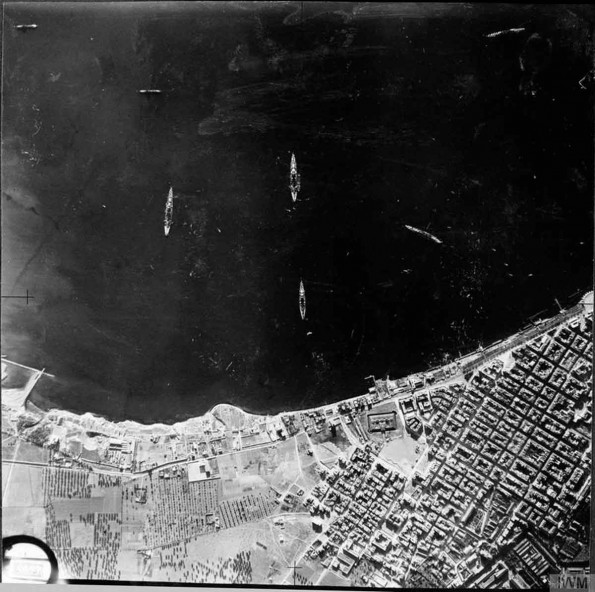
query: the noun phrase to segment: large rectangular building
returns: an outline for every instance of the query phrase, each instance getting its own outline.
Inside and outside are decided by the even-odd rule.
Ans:
[[[368,414],[368,428],[370,432],[378,431],[395,430],[397,427],[396,411],[385,413]]]

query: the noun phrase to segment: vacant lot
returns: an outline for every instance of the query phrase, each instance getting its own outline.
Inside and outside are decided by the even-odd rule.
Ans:
[[[411,472],[414,465],[425,449],[425,445],[420,443],[404,432],[403,437],[394,439],[387,443],[380,452],[380,457],[397,464],[402,470],[404,474],[408,476]]]
[[[72,543],[72,547],[82,548],[83,547],[94,547],[95,524],[91,523],[85,523],[78,521],[74,521],[69,523],[70,531],[70,538]]]
[[[46,538],[46,521],[45,510],[40,507],[29,508],[23,507],[3,507],[2,518],[2,537],[25,534],[43,540]]]
[[[8,513],[7,508],[18,507],[43,507],[42,469],[39,467],[9,463],[2,463],[2,470],[3,494],[3,517]]]
[[[322,579],[319,584],[323,588],[327,586],[333,587],[339,587],[346,588],[350,587],[350,582],[337,574],[329,570]]]

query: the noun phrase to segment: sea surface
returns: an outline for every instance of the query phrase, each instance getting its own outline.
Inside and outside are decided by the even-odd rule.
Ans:
[[[45,369],[56,377],[42,379],[31,398],[34,404],[145,422],[170,422],[201,414],[222,401],[261,413],[308,407],[360,394],[370,386],[369,375],[398,377],[433,366],[517,331],[533,315],[550,316],[593,285],[593,77],[578,85],[592,67],[592,31],[582,6],[245,3],[165,3],[5,4],[3,72],[2,296],[32,294],[35,300],[2,299],[2,353],[15,361]],[[302,179],[298,201],[293,204],[288,187],[289,161],[294,152]],[[170,184],[174,189],[174,223],[168,238],[163,234],[163,211]],[[302,321],[297,303],[300,279],[306,287],[307,317]],[[442,245],[404,227],[423,229],[441,239]],[[14,24],[37,23],[36,30],[17,32]],[[162,89],[160,96],[139,95],[142,88]],[[512,27],[524,30],[486,36]]]

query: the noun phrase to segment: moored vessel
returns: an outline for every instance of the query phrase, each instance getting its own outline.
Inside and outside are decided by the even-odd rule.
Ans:
[[[306,303],[305,288],[302,280],[300,280],[299,295],[299,307],[300,313],[302,320],[304,320],[306,315]]]
[[[406,229],[410,231],[418,234],[438,244],[442,244],[442,240],[441,240],[435,236],[426,231],[408,225],[404,225]]]
[[[300,180],[300,176],[298,172],[296,159],[294,153],[292,153],[290,167],[289,186],[291,193],[293,201],[296,202],[297,198],[301,185]]]
[[[173,187],[170,187],[169,192],[167,198],[165,209],[164,224],[164,232],[165,236],[168,236],[170,229],[172,225],[173,217]]]

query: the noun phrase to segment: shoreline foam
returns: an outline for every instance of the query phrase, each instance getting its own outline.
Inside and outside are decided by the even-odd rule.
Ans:
[[[155,422],[146,424],[133,420],[114,421],[89,411],[82,414],[56,408],[42,410],[35,406],[36,412],[41,412],[44,417],[64,418],[79,424],[88,431],[99,431],[110,434],[125,434],[139,436],[177,434],[181,432],[190,433],[196,430],[193,425],[215,420],[219,412],[226,410],[238,412],[245,417],[262,418],[264,421],[289,415],[317,411],[364,398],[370,393],[366,393],[309,408],[289,410],[271,414],[255,413],[230,403],[219,403],[203,414],[172,423]],[[484,349],[467,354],[447,364],[429,370],[423,373],[414,373],[398,379],[386,379],[375,381],[375,386],[383,382],[393,388],[400,383],[407,382],[413,385],[402,392],[414,391],[413,380],[421,376],[425,377],[434,373],[443,373],[446,368],[458,368],[457,374],[435,384],[437,388],[444,382],[462,380],[464,374],[488,363],[487,357],[497,358],[515,348],[514,341],[522,338],[526,333],[537,330],[537,334],[549,332],[551,325],[557,326],[570,319],[586,314],[593,314],[593,290],[585,294],[575,306],[523,329],[505,339],[497,341]],[[30,404],[27,400],[20,411],[12,409],[13,413],[31,412]],[[3,362],[20,365],[5,358]],[[500,348],[504,348],[504,352],[496,353]]]

